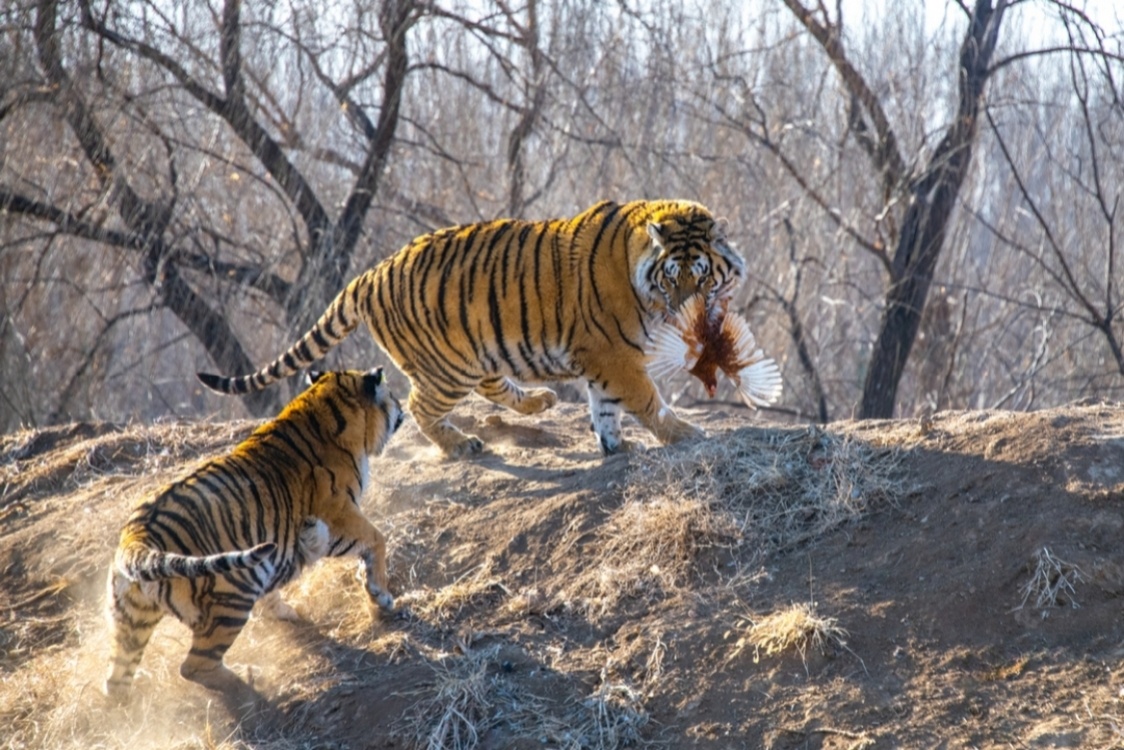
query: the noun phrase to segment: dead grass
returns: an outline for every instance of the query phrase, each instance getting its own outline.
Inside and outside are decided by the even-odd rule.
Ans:
[[[803,603],[797,603],[756,620],[748,619],[727,661],[731,661],[748,648],[753,648],[754,662],[759,661],[761,656],[771,657],[792,651],[796,652],[805,663],[809,649],[825,654],[836,648],[846,646],[847,631],[840,627],[836,618],[822,616],[816,613],[814,605]]]
[[[1033,563],[1027,567],[1033,567],[1030,579],[1021,587],[1022,599],[1017,609],[1021,609],[1032,601],[1035,608],[1058,607],[1068,605],[1074,609],[1080,606],[1075,597],[1075,585],[1086,580],[1084,573],[1078,566],[1058,558],[1051,553],[1047,547],[1043,547],[1035,552]]]
[[[495,658],[496,648],[470,651],[463,657],[454,660],[450,667],[440,663],[435,668],[435,691],[416,703],[404,725],[412,730],[405,733],[412,746],[429,750],[470,750],[478,745],[484,735],[494,724],[494,683],[487,674],[489,665]]]
[[[769,554],[790,550],[864,514],[876,503],[894,502],[905,492],[898,451],[875,447],[849,437],[812,429],[742,429],[722,438],[638,454],[630,468],[624,503],[597,533],[596,560],[562,594],[563,602],[600,617],[629,597],[650,600],[680,594],[699,581],[701,552],[725,550],[727,554],[713,559],[725,581],[751,581]]]
[[[3,436],[0,442],[0,486],[8,486],[8,493],[30,486],[40,489],[51,487],[77,487],[107,474],[122,475],[143,475],[170,468],[182,466],[185,462],[225,450],[248,434],[256,425],[255,421],[240,421],[208,423],[190,422],[168,422],[151,425],[132,424],[124,425],[73,425],[41,431],[26,431]]]
[[[652,451],[638,458],[631,470],[626,498],[642,502],[652,497],[696,499],[711,513],[723,515],[722,528],[732,525],[738,531],[740,545],[757,547],[762,557],[771,552],[792,549],[862,515],[876,502],[895,502],[904,492],[900,453],[894,449],[876,448],[853,438],[812,427],[800,430],[743,428],[718,440],[701,441],[688,446]]]
[[[497,665],[499,646],[480,649],[467,648],[458,656],[447,655],[435,663],[433,689],[420,698],[395,726],[394,734],[410,747],[419,750],[472,750],[484,743],[497,747],[520,740],[532,740],[545,746],[581,750],[615,750],[626,747],[643,747],[649,745],[641,736],[641,730],[648,722],[641,695],[626,684],[608,682],[603,671],[601,684],[593,694],[581,700],[547,699],[518,690]]]
[[[422,619],[432,623],[443,624],[455,619],[466,608],[487,605],[496,606],[501,600],[511,598],[511,593],[494,571],[494,560],[488,555],[482,562],[447,585],[438,588],[422,587],[409,592],[398,600],[400,605],[409,607],[412,612]]]
[[[695,562],[701,550],[733,544],[739,534],[729,519],[714,513],[702,499],[685,497],[656,497],[646,501],[631,499],[611,515],[597,535],[598,543],[595,560],[584,567],[562,596],[563,600],[595,617],[607,614],[624,598],[653,600],[677,593],[692,583]]]
[[[603,682],[597,691],[578,705],[572,715],[575,720],[575,729],[563,734],[571,743],[567,747],[595,750],[611,750],[622,747],[633,747],[649,744],[642,741],[641,730],[648,722],[648,714],[644,711],[642,696],[630,687],[620,683],[615,684]]]

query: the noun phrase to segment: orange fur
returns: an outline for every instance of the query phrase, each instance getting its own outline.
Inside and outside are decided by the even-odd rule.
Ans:
[[[180,670],[184,677],[213,688],[230,687],[238,681],[223,665],[223,655],[239,634],[256,600],[296,577],[302,569],[324,555],[356,554],[361,558],[370,601],[387,610],[394,606],[388,588],[385,539],[359,510],[369,456],[379,454],[403,418],[399,404],[387,388],[381,369],[366,373],[350,372],[318,374],[310,388],[226,455],[203,464],[187,476],[161,489],[138,507],[124,527],[108,581],[108,606],[115,644],[106,692],[116,700],[125,698],[151,632],[166,613],[173,614],[193,630],[191,649]]]
[[[621,205],[605,201],[572,218],[543,221],[499,220],[450,228],[416,238],[404,248],[353,280],[334,300],[314,328],[275,361],[253,375],[231,378],[200,374],[204,384],[223,393],[240,393],[260,389],[315,362],[363,321],[412,383],[408,407],[425,436],[452,457],[481,451],[482,441],[459,431],[446,417],[456,404],[473,392],[526,415],[541,412],[556,403],[556,394],[547,388],[525,390],[515,383],[584,379],[588,384],[593,426],[602,450],[608,454],[625,447],[620,434],[621,410],[631,412],[660,442],[671,443],[701,434],[698,429],[677,417],[663,401],[645,367],[653,333],[663,319],[696,293],[715,303],[728,298],[744,277],[744,262],[727,244],[721,224],[700,204],[684,201],[638,201]]]

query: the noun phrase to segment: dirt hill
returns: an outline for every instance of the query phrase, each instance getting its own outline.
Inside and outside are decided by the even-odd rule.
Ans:
[[[255,704],[237,705],[178,678],[188,641],[186,628],[166,617],[145,655],[131,705],[111,709],[100,694],[108,656],[102,589],[118,529],[140,496],[246,435],[251,424],[76,425],[0,437],[0,745],[10,748],[618,748],[715,748],[1124,747],[1124,601],[1124,408],[1088,403],[1036,413],[944,412],[927,421],[842,422],[823,429],[773,424],[731,408],[688,413],[711,435],[704,443],[603,459],[595,453],[584,407],[563,403],[542,420],[518,417],[478,401],[459,410],[461,420],[489,442],[493,453],[471,462],[443,462],[409,424],[375,464],[365,511],[389,536],[397,616],[370,621],[350,561],[323,562],[284,592],[305,621],[252,620],[226,659],[262,696]]]

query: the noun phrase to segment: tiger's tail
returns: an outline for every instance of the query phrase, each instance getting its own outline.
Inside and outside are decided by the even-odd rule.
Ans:
[[[197,373],[197,377],[208,389],[225,394],[243,394],[264,389],[277,381],[294,375],[319,360],[344,339],[356,328],[362,318],[359,309],[364,290],[370,281],[374,269],[355,277],[333,300],[314,326],[286,351],[271,363],[255,373],[237,377],[226,377],[209,373]]]
[[[167,552],[136,543],[123,548],[118,553],[116,563],[117,570],[130,580],[141,582],[156,581],[175,578],[193,578],[222,574],[239,569],[252,569],[263,563],[278,546],[272,542],[265,542],[247,550],[221,553],[203,556],[193,556]]]

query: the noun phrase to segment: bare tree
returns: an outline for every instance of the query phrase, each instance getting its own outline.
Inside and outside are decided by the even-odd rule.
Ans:
[[[893,413],[900,379],[914,343],[947,230],[972,157],[980,108],[1007,4],[1006,0],[977,0],[966,12],[969,23],[959,49],[957,109],[937,146],[910,169],[900,147],[900,141],[878,95],[850,59],[842,41],[842,19],[832,20],[823,4],[816,11],[797,0],[784,0],[787,7],[819,44],[834,67],[849,98],[848,119],[849,133],[868,157],[881,186],[882,215],[902,205],[901,221],[890,226],[893,253],[884,241],[869,239],[853,225],[840,223],[851,239],[881,262],[888,277],[882,319],[866,373],[859,410],[859,417],[889,417]],[[758,142],[784,158],[762,121],[757,129],[748,129]],[[789,168],[819,204],[830,212],[830,206],[793,165]]]
[[[568,216],[599,199],[697,198],[728,219],[732,237],[749,259],[750,279],[737,303],[766,351],[782,363],[787,394],[775,414],[810,420],[962,406],[1028,407],[1120,387],[1118,246],[1120,30],[1106,30],[1062,2],[949,2],[938,26],[916,3],[856,24],[835,6],[791,0],[751,8],[725,0],[661,3],[390,1],[327,7],[320,0],[172,7],[149,0],[35,0],[0,12],[0,426],[78,418],[122,418],[239,410],[238,402],[205,395],[191,375],[201,366],[243,372],[273,356],[309,323],[350,276],[423,231],[503,215]],[[1059,39],[1029,38],[1009,18],[1051,9]],[[385,362],[367,337],[355,336],[334,357],[346,362]],[[701,391],[686,377],[668,384],[674,399],[702,400]],[[254,409],[268,412],[278,396],[267,391]]]
[[[1002,106],[985,112],[999,158],[1008,168],[1016,207],[1032,226],[1019,231],[1010,231],[981,215],[980,222],[1030,269],[1045,294],[1022,303],[1054,321],[1068,320],[1096,334],[1107,352],[1116,375],[1124,377],[1124,349],[1122,345],[1119,253],[1122,233],[1121,204],[1124,197],[1124,103],[1120,77],[1124,69],[1119,52],[1108,49],[1103,31],[1081,14],[1061,16],[1067,37],[1065,46],[1049,52],[1055,56],[1063,55],[1067,62],[1063,78],[1036,87],[1044,104],[1059,105],[1033,108]],[[1008,395],[1027,385],[1043,366],[1052,328],[1045,328],[1035,365]],[[1026,132],[1031,138],[1021,137],[1018,151],[1012,141]]]
[[[26,94],[13,96],[0,113],[9,116],[33,101],[46,101],[64,119],[97,185],[95,200],[113,209],[119,219],[116,226],[91,221],[66,206],[73,198],[41,188],[30,193],[11,184],[0,184],[0,210],[54,226],[57,233],[131,251],[137,257],[142,280],[155,292],[153,306],[170,310],[202,345],[219,370],[245,372],[254,366],[229,318],[214,307],[190,277],[201,273],[213,281],[248,286],[282,306],[294,331],[308,326],[342,285],[394,139],[408,62],[406,35],[417,14],[414,4],[403,0],[379,4],[378,21],[382,46],[375,63],[332,79],[318,66],[318,52],[296,40],[297,64],[308,63],[348,117],[360,143],[357,173],[340,210],[333,217],[303,168],[285,148],[301,139],[295,114],[301,108],[268,86],[268,68],[247,64],[243,54],[246,25],[240,0],[227,0],[212,25],[193,36],[197,15],[182,19],[182,28],[157,7],[141,3],[134,16],[109,3],[99,6],[83,0],[63,31],[58,0],[39,0],[34,9],[31,30],[41,77],[33,100]],[[153,100],[191,118],[204,114],[226,128],[212,137],[236,142],[266,175],[283,210],[299,222],[296,279],[288,283],[259,261],[223,261],[221,249],[231,241],[218,227],[193,225],[192,210],[183,206],[178,165],[209,156],[207,144],[189,139],[180,122],[165,123],[153,113]],[[90,81],[76,81],[68,69],[63,48],[69,32],[92,43],[97,52],[79,64],[93,67],[100,94],[118,94],[123,112],[99,114],[89,98]],[[117,155],[134,144],[109,135],[110,121],[123,116],[164,151],[162,176]],[[382,69],[382,86],[377,118],[371,119],[354,97],[358,87]],[[276,409],[276,395],[265,393],[249,397],[252,410],[259,413]],[[189,116],[181,108],[185,96],[201,109]],[[236,154],[237,169],[253,173],[256,167]],[[212,41],[213,56],[203,55]],[[350,65],[359,64],[355,50]]]

